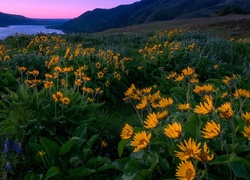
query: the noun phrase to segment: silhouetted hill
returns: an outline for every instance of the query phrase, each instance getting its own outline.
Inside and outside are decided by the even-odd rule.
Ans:
[[[8,14],[0,12],[0,27],[2,27],[12,25],[44,25],[57,26],[62,24],[70,20],[71,19],[39,19],[27,18],[23,16],[19,15]]]
[[[37,21],[29,18],[23,17],[25,16],[18,15],[8,14],[0,12],[0,26],[4,26],[15,25],[32,25],[37,24]]]
[[[59,28],[66,32],[97,32],[112,28],[119,28],[134,25],[157,21],[162,21],[174,19],[181,19],[203,17],[209,17],[213,16],[226,15],[232,13],[249,13],[250,7],[250,0],[142,0],[129,5],[121,5],[111,9],[96,9],[92,11],[88,11],[80,16],[65,23],[61,26]]]

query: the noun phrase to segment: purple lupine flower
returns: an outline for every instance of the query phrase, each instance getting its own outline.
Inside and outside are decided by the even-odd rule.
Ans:
[[[12,150],[14,151],[18,154],[20,154],[22,150],[21,146],[21,142],[20,144],[17,140],[15,140],[12,146]]]
[[[6,144],[8,148],[10,145],[10,141],[8,137],[7,136],[3,144],[3,147],[4,149]]]
[[[4,144],[4,151],[2,151],[6,154],[9,153],[9,149],[7,144]]]
[[[11,170],[12,168],[12,166],[8,161],[5,166],[6,171],[7,170]]]

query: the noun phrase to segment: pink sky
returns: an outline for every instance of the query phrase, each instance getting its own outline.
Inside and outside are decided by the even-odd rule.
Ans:
[[[141,0],[0,0],[0,12],[11,14],[16,14],[31,18],[74,18],[79,16],[85,12],[89,10],[92,10],[96,8],[105,8],[107,9],[115,7],[119,5],[126,4],[132,4],[132,3],[140,1]]]

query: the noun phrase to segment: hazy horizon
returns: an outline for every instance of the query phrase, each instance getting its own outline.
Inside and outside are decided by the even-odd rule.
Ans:
[[[71,0],[73,1],[65,0],[45,0],[41,1],[35,0],[10,0],[6,1],[1,1],[0,12],[8,14],[13,14],[20,15],[24,16],[28,18],[47,19],[70,19],[75,18],[87,11],[90,11],[94,9],[99,8],[109,9],[120,5],[131,4],[140,0],[109,0],[105,1],[95,0],[88,1],[80,0]]]

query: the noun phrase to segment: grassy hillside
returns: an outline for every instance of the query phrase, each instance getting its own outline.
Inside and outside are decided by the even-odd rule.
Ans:
[[[97,32],[112,28],[119,28],[128,26],[141,24],[151,22],[168,20],[177,19],[182,19],[202,17],[208,17],[224,15],[235,13],[248,13],[250,6],[250,2],[246,0],[183,0],[144,0],[128,5],[123,5],[110,9],[96,9],[92,11],[89,11],[74,19],[70,21],[65,23],[61,26],[59,28],[67,32]]]

